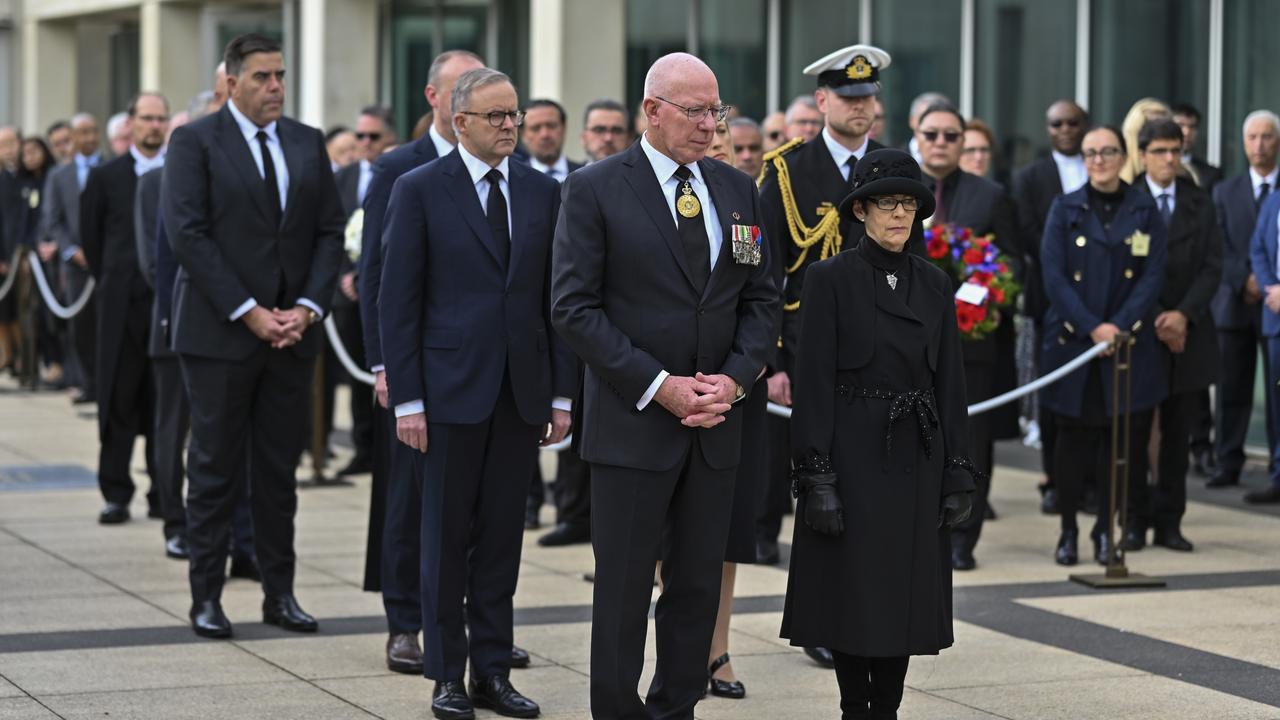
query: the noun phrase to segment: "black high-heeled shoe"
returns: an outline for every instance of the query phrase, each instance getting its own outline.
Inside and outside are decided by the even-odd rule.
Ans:
[[[733,699],[741,699],[745,697],[745,687],[742,682],[737,680],[730,682],[717,679],[713,676],[716,671],[730,662],[730,655],[726,653],[713,660],[708,669],[708,677],[710,693],[716,696]]]

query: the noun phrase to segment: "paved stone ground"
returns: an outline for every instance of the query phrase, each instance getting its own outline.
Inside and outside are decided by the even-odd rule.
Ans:
[[[0,380],[0,718],[428,718],[430,683],[386,671],[382,656],[385,629],[378,596],[360,592],[368,499],[368,476],[347,487],[305,489],[300,495],[297,596],[322,624],[317,636],[296,636],[260,624],[258,585],[230,582],[224,600],[237,634],[233,641],[200,641],[188,631],[185,565],[163,557],[160,522],[139,519],[120,527],[101,527],[94,521],[100,503],[93,476],[97,449],[93,419],[56,393],[27,394]],[[1245,508],[1236,490],[1210,494],[1194,479],[1185,532],[1197,545],[1191,556],[1151,548],[1130,557],[1132,569],[1168,579],[1168,589],[1102,592],[1071,583],[1051,559],[1057,521],[1038,514],[1035,486],[1034,455],[1012,444],[1001,448],[993,498],[1001,518],[987,526],[974,572],[956,575],[956,646],[937,657],[913,659],[901,717],[924,720],[1091,718],[1280,718],[1280,513]],[[513,673],[515,685],[541,703],[545,719],[587,718],[591,587],[580,579],[593,566],[589,546],[543,550],[527,532],[518,594],[516,640],[533,654],[533,668]],[[697,706],[699,719],[838,718],[836,680],[777,637],[786,577],[784,569],[752,566],[740,569],[731,643],[735,669],[749,690],[746,701],[710,699]],[[141,496],[132,507],[136,518],[146,515]],[[1256,468],[1246,481],[1264,482]]]

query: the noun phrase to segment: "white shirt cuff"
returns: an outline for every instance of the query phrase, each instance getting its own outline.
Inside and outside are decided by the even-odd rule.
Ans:
[[[251,310],[257,306],[256,300],[250,298],[242,304],[228,317],[231,322],[237,321]]]
[[[313,301],[307,298],[299,298],[296,302],[297,305],[302,305],[314,311],[319,317],[323,319],[325,315],[324,311]]]
[[[572,412],[572,401],[570,398],[557,396],[552,399],[552,408],[556,410],[561,410],[567,412]]]
[[[395,417],[398,418],[416,414],[425,414],[425,407],[423,399],[399,404],[395,406]]]
[[[374,373],[374,374],[385,371],[385,364],[379,364],[370,368],[370,372]]]
[[[669,375],[668,371],[661,370],[636,405],[637,410],[643,410],[651,401],[662,384]]]

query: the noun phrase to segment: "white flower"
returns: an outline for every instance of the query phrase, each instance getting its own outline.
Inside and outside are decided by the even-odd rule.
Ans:
[[[363,225],[364,213],[363,209],[356,209],[346,223],[344,248],[352,262],[358,262],[361,254],[362,247]]]

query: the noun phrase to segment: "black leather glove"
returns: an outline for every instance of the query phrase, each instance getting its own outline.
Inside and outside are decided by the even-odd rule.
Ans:
[[[835,536],[842,534],[844,528],[843,517],[843,506],[837,491],[835,473],[818,473],[801,471],[797,474],[796,485],[798,492],[805,496],[804,521],[808,527],[819,534]]]
[[[972,498],[970,492],[959,492],[948,495],[943,498],[940,514],[938,527],[952,529],[969,518],[972,510]]]

